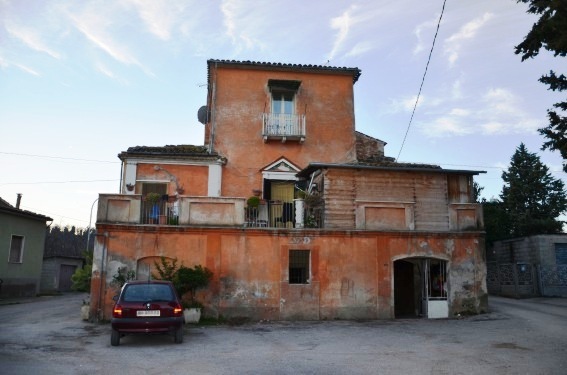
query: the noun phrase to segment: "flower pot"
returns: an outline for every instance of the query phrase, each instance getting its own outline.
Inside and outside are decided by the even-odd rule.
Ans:
[[[184,318],[186,324],[191,323],[197,323],[200,321],[201,313],[201,308],[187,308],[183,310]]]

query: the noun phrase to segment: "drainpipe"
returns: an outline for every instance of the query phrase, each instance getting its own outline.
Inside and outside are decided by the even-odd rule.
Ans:
[[[16,207],[14,208],[19,209],[20,207],[20,206],[22,195],[21,193],[17,193],[17,196]]]

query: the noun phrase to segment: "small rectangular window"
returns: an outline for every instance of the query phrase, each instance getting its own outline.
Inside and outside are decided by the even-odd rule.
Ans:
[[[289,284],[309,284],[310,268],[310,250],[289,250]]]
[[[23,256],[24,242],[24,237],[22,236],[16,235],[12,235],[10,247],[9,262],[12,263],[22,263]]]

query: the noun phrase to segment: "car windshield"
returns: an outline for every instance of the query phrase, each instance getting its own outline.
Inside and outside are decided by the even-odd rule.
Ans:
[[[127,286],[123,294],[123,301],[127,302],[146,301],[169,301],[174,300],[173,292],[170,286],[166,284],[133,284]]]

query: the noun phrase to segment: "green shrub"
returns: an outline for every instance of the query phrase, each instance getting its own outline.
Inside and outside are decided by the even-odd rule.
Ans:
[[[83,292],[89,292],[90,290],[91,279],[92,269],[92,264],[88,264],[81,268],[77,268],[73,275],[71,276],[72,286],[71,285],[72,290]]]

